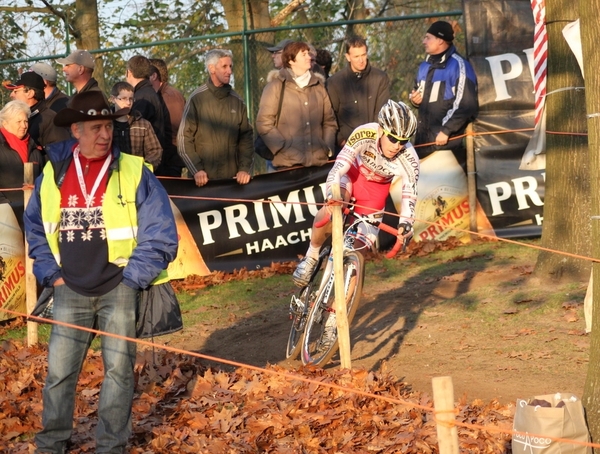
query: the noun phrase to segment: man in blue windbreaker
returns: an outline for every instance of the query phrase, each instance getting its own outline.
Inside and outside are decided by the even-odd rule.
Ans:
[[[415,82],[414,88],[409,96],[411,103],[418,108],[418,124],[414,144],[420,159],[424,159],[435,151],[448,149],[452,150],[460,164],[464,167],[466,160],[466,154],[462,138],[453,138],[463,134],[468,123],[475,119],[478,113],[477,84],[476,76],[471,64],[458,54],[453,44],[454,30],[449,22],[437,21],[430,26],[423,41],[427,56],[425,61],[420,64]]]

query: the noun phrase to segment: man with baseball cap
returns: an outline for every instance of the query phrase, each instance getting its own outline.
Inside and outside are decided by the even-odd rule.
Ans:
[[[63,65],[63,73],[64,71],[66,81],[72,83],[77,93],[81,93],[92,90],[93,91],[101,91],[97,81],[92,76],[95,65],[94,57],[86,50],[75,50],[67,58],[61,58],[56,60],[58,63]]]
[[[60,90],[56,85],[57,79],[57,72],[51,65],[41,62],[37,62],[30,67],[30,70],[41,76],[44,81],[44,89],[46,106],[52,110],[57,112],[66,107],[69,97]]]
[[[4,87],[11,91],[10,97],[14,100],[19,100],[24,102],[30,107],[31,113],[29,118],[28,133],[35,143],[40,149],[44,149],[49,144],[69,139],[71,134],[64,128],[55,126],[53,122],[56,112],[48,108],[45,101],[44,85],[44,81],[41,76],[32,71],[28,71],[21,74],[20,79],[13,83],[4,83]]]
[[[459,163],[465,168],[466,162],[466,150],[461,139],[453,139],[453,137],[462,135],[468,123],[476,117],[478,112],[477,85],[476,75],[470,63],[458,54],[453,44],[454,32],[452,25],[445,21],[436,21],[427,30],[423,42],[427,55],[426,59],[419,67],[414,87],[409,98],[413,105],[418,108],[418,125],[414,145],[421,160],[438,150],[452,150]],[[423,144],[432,145],[418,147]]]
[[[274,67],[278,70],[283,67],[282,57],[282,53],[285,46],[295,41],[291,39],[284,39],[276,44],[275,46],[265,48],[271,53]]]
[[[78,377],[94,334],[73,327],[94,328],[117,336],[100,336],[105,373],[98,402],[95,453],[125,453],[131,430],[136,344],[125,339],[136,337],[136,307],[139,291],[168,278],[165,269],[177,254],[178,240],[174,218],[166,191],[140,157],[121,153],[113,144],[113,120],[129,112],[126,108],[113,113],[101,92],[90,91],[74,95],[67,107],[55,115],[56,126],[69,127],[75,140],[52,145],[48,154],[50,160],[37,180],[35,190],[24,215],[26,236],[29,246],[29,254],[34,260],[33,271],[42,287],[54,287],[53,319],[69,325],[53,325],[48,346],[48,369],[43,393],[42,430],[34,436],[38,453],[65,453],[73,428],[73,415]]]

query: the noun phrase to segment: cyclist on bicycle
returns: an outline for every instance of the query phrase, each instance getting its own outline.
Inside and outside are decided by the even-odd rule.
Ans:
[[[409,139],[416,131],[417,119],[405,103],[389,100],[380,110],[378,116],[378,123],[370,123],[360,126],[353,131],[337,158],[327,178],[326,185],[327,200],[331,203],[349,202],[352,196],[355,200],[355,213],[370,215],[376,219],[382,217],[392,181],[396,176],[402,179],[402,198],[398,229],[398,237],[402,240],[410,240],[413,234],[414,213],[417,196],[417,184],[419,176],[419,158]],[[300,287],[307,285],[317,264],[321,247],[331,233],[331,221],[320,227],[314,226],[327,217],[331,218],[332,209],[328,204],[321,208],[315,217],[309,247],[305,257],[299,264],[293,274],[294,283]],[[360,223],[356,238],[368,246],[375,243],[379,228],[373,225]],[[340,184],[341,200],[337,201],[332,200],[331,187],[334,183]]]

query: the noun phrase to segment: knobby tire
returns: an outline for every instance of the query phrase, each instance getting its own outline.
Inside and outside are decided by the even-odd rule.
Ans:
[[[328,363],[338,350],[337,330],[333,342],[328,348],[322,347],[321,340],[326,322],[333,310],[335,298],[335,293],[333,285],[329,296],[325,302],[325,289],[318,295],[314,304],[310,309],[302,342],[302,353],[301,358],[304,365],[310,365],[322,366]],[[346,298],[348,324],[349,326],[356,312],[361,295],[364,279],[364,260],[361,253],[354,251],[344,253],[344,283],[349,282]]]
[[[319,269],[308,284],[300,290],[296,297],[300,300],[304,309],[301,311],[289,309],[292,323],[290,330],[286,351],[286,358],[291,359],[296,359],[300,352],[302,347],[302,341],[308,316],[311,300],[314,301],[316,297],[315,292],[317,292],[323,275],[323,269]],[[321,261],[318,266],[321,268]]]

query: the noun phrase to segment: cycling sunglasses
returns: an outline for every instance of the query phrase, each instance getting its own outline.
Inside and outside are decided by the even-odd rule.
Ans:
[[[404,144],[408,143],[409,139],[399,137],[384,129],[383,130],[385,135],[392,144],[400,143],[402,145],[406,145]]]

